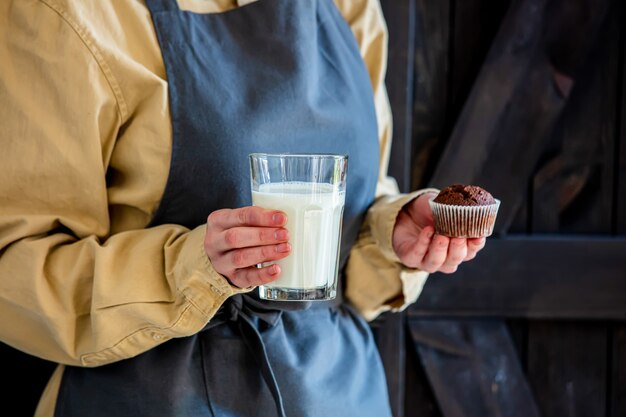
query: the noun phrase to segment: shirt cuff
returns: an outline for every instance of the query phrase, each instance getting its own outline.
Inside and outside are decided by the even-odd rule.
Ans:
[[[233,286],[213,268],[204,250],[205,224],[188,232],[171,246],[165,248],[165,273],[179,296],[174,299],[171,310],[176,311],[175,319],[166,326],[149,326],[138,329],[110,348],[81,356],[82,366],[96,366],[134,356],[173,338],[190,336],[200,331],[213,317],[227,298],[235,294],[249,292],[254,288],[240,288]],[[166,316],[163,321],[169,321]]]
[[[215,270],[204,249],[204,239],[206,231],[206,225],[202,225],[189,232],[187,239],[180,252],[173,273],[177,288],[194,307],[203,326],[212,317],[227,298],[233,295],[251,291],[255,287],[240,288],[233,285],[222,275]],[[192,329],[191,334],[195,333]]]

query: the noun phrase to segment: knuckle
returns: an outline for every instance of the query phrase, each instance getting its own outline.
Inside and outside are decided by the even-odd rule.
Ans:
[[[460,253],[460,254],[452,256],[451,257],[449,260],[450,263],[454,264],[458,264],[460,263],[465,259],[466,255],[465,253]]]
[[[427,267],[429,268],[431,272],[438,272],[441,268],[441,267],[445,265],[445,257],[440,257],[442,258],[436,257],[438,258],[428,259],[426,262]]]
[[[472,243],[472,247],[476,250],[481,250],[485,245],[486,241],[485,239],[481,239],[478,241],[473,241]]]
[[[227,245],[231,247],[235,247],[239,242],[239,236],[238,232],[234,229],[228,229],[224,234],[224,239]]]
[[[207,220],[207,226],[211,227],[215,225],[220,217],[224,215],[224,209],[220,209],[212,212],[208,215]]]
[[[277,272],[277,265],[273,264],[269,266],[259,270],[258,275],[258,279],[263,283],[271,282],[276,280],[279,276],[280,274],[279,269]]]
[[[427,260],[426,262],[425,260],[424,267],[430,272],[434,272],[437,268],[439,265],[433,261],[431,260]]]
[[[244,267],[246,263],[247,255],[246,257],[246,252],[241,250],[236,250],[238,251],[233,251],[232,256],[232,262],[235,267],[238,268]]]
[[[457,267],[455,266],[450,266],[448,267],[442,268],[441,271],[442,272],[447,274],[451,274],[457,271]]]
[[[237,214],[238,220],[241,224],[247,224],[248,219],[249,215],[249,208],[243,208],[239,210],[238,210]]]
[[[246,281],[241,272],[242,271],[234,271],[228,277],[231,283],[237,287],[242,288],[246,287]]]
[[[271,258],[272,256],[276,254],[276,250],[274,246],[265,246],[261,248],[261,253],[264,258],[264,260],[267,259]]]

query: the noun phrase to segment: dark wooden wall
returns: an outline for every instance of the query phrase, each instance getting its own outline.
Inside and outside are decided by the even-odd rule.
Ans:
[[[503,201],[495,232],[478,258],[450,276],[433,273],[417,303],[402,313],[386,315],[373,324],[387,370],[395,417],[488,417],[492,416],[595,417],[626,416],[626,125],[626,4],[618,0],[381,0],[391,37],[387,84],[395,122],[391,169],[403,191],[458,182],[482,185]]]

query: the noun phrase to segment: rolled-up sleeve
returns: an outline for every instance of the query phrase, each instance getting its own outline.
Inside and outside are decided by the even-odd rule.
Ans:
[[[66,364],[96,366],[137,355],[171,338],[193,334],[203,327],[227,297],[242,290],[234,288],[212,268],[203,250],[204,226],[191,230],[172,224],[111,234],[107,181],[110,171],[110,162],[120,134],[133,122],[119,99],[119,88],[97,50],[80,28],[68,22],[61,11],[37,2],[5,2],[0,8],[0,107],[2,114],[0,133],[3,146],[0,159],[0,340],[18,349],[48,360]]]

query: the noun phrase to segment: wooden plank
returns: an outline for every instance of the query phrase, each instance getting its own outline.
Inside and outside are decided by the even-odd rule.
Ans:
[[[415,51],[414,33],[415,29],[415,0],[410,0],[399,2],[392,0],[380,0],[384,16],[387,23],[389,36],[387,72],[385,80],[393,117],[393,139],[390,157],[389,174],[396,179],[401,191],[406,192],[410,190],[412,158],[413,152],[412,125],[412,110],[414,75],[413,66]]]
[[[452,40],[451,44],[449,102],[447,118],[448,125],[457,119],[474,83],[495,36],[510,4],[510,0],[462,0],[453,2],[452,19]]]
[[[530,322],[529,327],[528,366],[528,379],[536,398],[543,417],[600,417],[606,415],[607,345],[607,329],[605,323],[589,322]]]
[[[618,127],[619,134],[618,139],[618,146],[616,146],[616,157],[615,161],[616,167],[616,188],[615,195],[616,199],[614,215],[615,219],[615,223],[614,232],[621,234],[626,234],[626,28],[624,24],[621,27],[621,59],[620,63],[621,67],[621,105],[618,109],[619,121],[620,123]],[[626,21],[626,6],[621,2],[617,2],[621,8],[621,12],[617,12],[618,16],[621,16],[622,22]]]
[[[499,320],[435,320],[422,319],[409,321],[410,333],[444,417],[500,417],[505,415],[509,417],[540,417],[532,394],[527,384],[505,323]]]
[[[609,417],[621,417],[626,416],[626,324],[622,323],[612,327],[611,366],[611,382],[610,401],[609,405],[610,409]]]
[[[527,365],[526,361],[527,355],[528,329],[528,320],[524,319],[508,319],[506,322],[510,336],[519,359],[521,368],[525,373]]]
[[[465,103],[491,45],[499,29],[503,19],[511,3],[510,0],[465,0],[454,2],[452,17],[452,40],[451,44],[449,102],[446,120],[445,136],[448,137]],[[526,201],[523,201],[510,227],[510,233],[527,233],[528,217]]]
[[[405,417],[443,417],[431,387],[417,353],[417,348],[411,338],[407,338],[406,357],[406,386],[405,405],[404,409]]]
[[[416,23],[414,69],[415,77],[413,111],[413,121],[414,155],[412,169],[412,188],[416,189],[426,185],[426,180],[431,175],[445,142],[449,69],[450,15],[451,0],[440,0],[435,2],[427,0],[416,0]]]
[[[611,234],[612,227],[615,157],[617,90],[618,80],[619,34],[622,23],[620,14],[610,13],[608,22],[601,30],[598,41],[592,51],[589,60],[584,66],[551,139],[558,147],[558,155],[545,163],[534,176],[534,185],[532,227],[532,232],[603,233]]]
[[[376,342],[382,359],[385,370],[392,411],[394,417],[404,417],[405,374],[405,338],[404,317],[404,313],[390,313],[382,316],[372,324]]]
[[[454,275],[433,274],[428,280],[422,293],[417,301],[409,310],[410,316],[481,316],[519,318],[569,318],[626,319],[626,238],[558,236],[551,237],[521,236],[498,239],[492,238],[476,259],[461,266]]]
[[[545,145],[545,139],[551,132],[568,99],[571,86],[577,79],[580,64],[585,61],[606,16],[608,0],[580,0],[574,3],[567,0],[514,0],[506,16],[448,143],[431,181],[431,186],[442,187],[454,182],[475,183],[486,188],[503,201],[496,226],[498,233],[505,232],[513,220],[523,199],[529,177]],[[567,42],[571,37],[580,43],[574,44]]]

